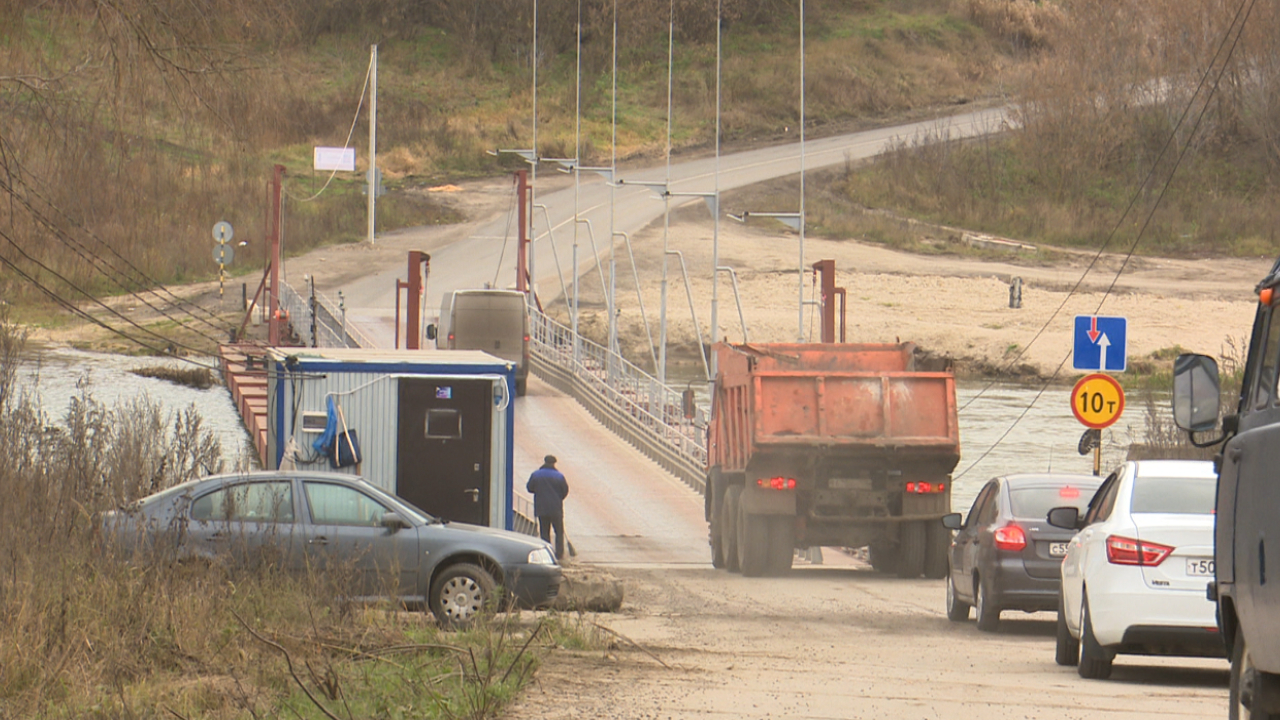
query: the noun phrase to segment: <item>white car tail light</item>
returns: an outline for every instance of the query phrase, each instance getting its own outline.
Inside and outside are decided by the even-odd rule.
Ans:
[[[1112,536],[1106,538],[1106,551],[1108,561],[1113,564],[1156,567],[1160,565],[1175,548],[1157,543],[1145,542],[1121,536]]]

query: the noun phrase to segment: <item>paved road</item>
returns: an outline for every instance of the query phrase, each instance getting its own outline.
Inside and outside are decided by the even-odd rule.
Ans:
[[[539,669],[537,681],[504,716],[516,720],[612,718],[620,720],[710,720],[746,718],[785,718],[893,720],[1139,720],[1148,718],[1213,719],[1227,717],[1227,661],[1120,656],[1109,681],[1083,680],[1074,669],[1054,664],[1054,614],[1007,613],[997,634],[979,633],[973,622],[953,623],[945,619],[942,581],[894,579],[848,563],[836,568],[830,561],[826,567],[798,567],[785,578],[747,578],[705,568],[615,569],[629,593],[621,613],[591,618],[626,638],[605,651],[553,653]]]
[[[554,454],[571,487],[566,505],[566,532],[578,552],[577,563],[615,566],[710,567],[707,531],[701,497],[621,439],[604,429],[574,400],[535,378],[530,379],[528,395],[516,401],[515,467],[518,491],[546,454]]]
[[[584,272],[593,267],[592,235],[597,253],[607,253],[611,206],[614,231],[633,234],[662,216],[664,203],[654,195],[654,189],[633,183],[666,181],[667,169],[662,166],[619,173],[623,186],[612,189],[599,174],[583,172],[577,199],[578,217],[585,221],[578,228],[578,267]],[[505,215],[479,225],[471,235],[431,249],[431,266],[427,302],[430,315],[439,307],[443,293],[457,289],[481,287],[497,275],[501,286],[514,282],[514,232]],[[814,170],[874,156],[895,139],[907,139],[923,134],[969,137],[1002,129],[1007,121],[1005,110],[995,109],[809,141],[805,153],[805,169]],[[535,212],[535,249],[531,262],[534,281],[545,304],[569,282],[573,256],[575,195],[572,187],[542,193],[535,189]],[[343,287],[350,321],[360,324],[382,347],[393,346],[394,279],[405,277],[402,263],[390,268],[371,268],[370,274]],[[722,192],[800,172],[799,142],[725,155],[719,161],[719,187]],[[716,185],[716,159],[712,157],[672,164],[668,186],[673,193],[712,192]],[[564,177],[545,167],[540,172],[545,179],[549,171],[557,186],[564,186]],[[682,202],[701,202],[696,198],[672,198],[672,208]]]

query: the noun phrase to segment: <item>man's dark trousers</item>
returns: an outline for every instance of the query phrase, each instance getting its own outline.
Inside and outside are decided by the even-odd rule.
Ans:
[[[564,534],[563,515],[556,515],[552,516],[539,516],[538,519],[540,538],[549,543],[551,542],[551,538],[552,528],[555,532],[555,552],[558,561],[564,558],[564,545],[565,541]]]

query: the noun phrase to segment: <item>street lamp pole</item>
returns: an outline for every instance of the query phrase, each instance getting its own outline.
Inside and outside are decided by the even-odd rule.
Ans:
[[[531,168],[529,188],[530,207],[536,206],[536,197],[538,158],[537,127],[538,123],[537,100],[537,76],[538,56],[537,33],[538,9],[538,0],[533,0],[531,65],[532,69],[532,157],[529,161]],[[534,304],[533,299],[536,295],[536,278],[535,265],[536,249],[534,229],[534,213],[530,211],[528,228],[529,246],[528,269],[530,278],[528,303]]]
[[[804,0],[799,0],[800,47],[800,171],[798,286],[798,342],[804,342],[804,291],[805,269],[804,247],[805,239],[805,136],[806,132],[805,99],[805,69]]]
[[[659,382],[665,384],[666,380],[667,350],[668,261],[670,214],[669,196],[664,193],[664,218],[662,274],[661,278],[659,367],[657,371]],[[668,102],[666,144],[666,184],[669,185],[671,178],[671,145],[673,104],[672,99],[674,35],[674,0],[669,0],[668,87],[667,98]]]
[[[616,299],[616,264],[614,251],[616,230],[615,225],[615,202],[617,167],[617,0],[613,1],[612,52],[612,99],[611,122],[612,135],[611,140],[610,187],[610,287],[608,293],[608,309],[609,346],[610,350],[619,354]]]
[[[722,1],[717,0],[716,64],[715,154],[713,220],[712,277],[712,289],[709,343],[714,345],[719,334],[718,318],[719,236],[720,224],[719,201],[720,148],[721,136],[721,53]],[[716,356],[713,352],[710,359],[709,373],[711,378],[715,378],[718,370]]]

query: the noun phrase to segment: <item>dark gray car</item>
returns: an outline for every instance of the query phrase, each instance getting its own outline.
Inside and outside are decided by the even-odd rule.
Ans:
[[[551,547],[539,539],[503,530],[441,521],[354,476],[328,473],[277,471],[215,476],[178,485],[105,515],[104,531],[129,553],[144,547],[156,552],[171,553],[174,559],[209,558],[245,565],[267,561],[293,570],[334,568],[353,573],[351,595],[360,600],[394,599],[412,608],[429,607],[441,624],[466,624],[494,600],[528,608],[542,607],[555,599],[563,577]]]
[[[956,622],[968,620],[971,606],[976,608],[978,629],[990,632],[997,630],[1001,610],[1018,610],[1028,612],[1056,610],[1060,583],[1061,562],[1073,532],[1050,526],[1045,519],[1048,509],[1071,505],[1084,508],[1101,482],[1101,478],[1083,474],[1041,474],[1016,474],[992,479],[979,492],[967,518],[962,522],[960,513],[952,513],[941,518],[944,525],[957,531],[949,550],[946,603],[948,618]]]

